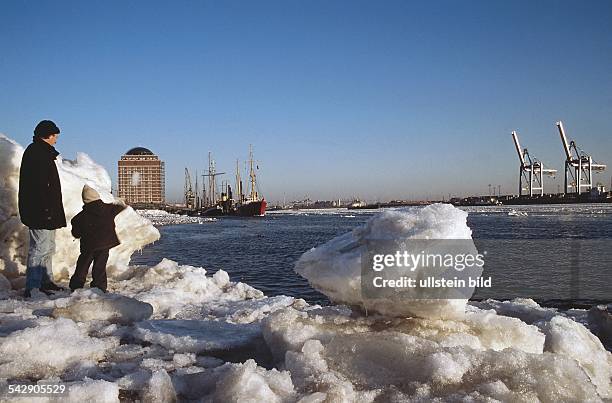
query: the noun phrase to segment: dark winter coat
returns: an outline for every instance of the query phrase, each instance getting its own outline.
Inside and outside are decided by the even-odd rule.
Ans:
[[[51,230],[67,226],[62,200],[61,186],[55,161],[58,154],[54,147],[39,138],[35,137],[33,142],[28,146],[23,154],[20,171],[18,201],[20,217],[23,224],[32,229],[47,229]]]
[[[115,231],[114,217],[127,207],[121,205],[104,203],[100,199],[95,201],[85,204],[82,211],[77,214],[71,221],[72,229],[72,233],[75,238],[81,238],[81,251],[95,251],[105,249],[109,249],[120,244]]]

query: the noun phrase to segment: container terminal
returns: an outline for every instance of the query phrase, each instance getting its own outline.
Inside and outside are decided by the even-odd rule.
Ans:
[[[370,203],[357,199],[346,201],[321,201],[311,202],[307,200],[270,206],[266,210],[325,208],[373,209],[408,206],[420,206],[438,202],[446,202],[458,206],[565,204],[588,203],[612,203],[612,192],[607,190],[603,184],[595,181],[595,175],[600,174],[606,170],[606,164],[597,162],[591,155],[580,148],[575,140],[568,140],[563,124],[560,120],[556,124],[565,157],[563,191],[555,193],[545,193],[545,187],[550,179],[557,175],[558,170],[544,165],[542,161],[531,154],[527,148],[522,148],[517,131],[512,131],[511,136],[519,160],[518,173],[518,194],[501,195],[501,189],[495,194],[464,197],[451,197],[447,200],[396,200]],[[222,183],[223,191],[216,195],[216,177],[225,173],[215,171],[215,164],[209,154],[209,168],[207,173],[201,176],[208,178],[208,186],[203,186],[202,197],[198,196],[197,172],[195,191],[193,191],[189,171],[185,169],[184,207],[166,206],[165,210],[177,213],[192,215],[216,216],[254,216],[265,215],[266,201],[258,194],[251,150],[250,155],[250,191],[244,196],[237,161],[236,174],[236,197],[233,196],[231,186],[226,182]]]

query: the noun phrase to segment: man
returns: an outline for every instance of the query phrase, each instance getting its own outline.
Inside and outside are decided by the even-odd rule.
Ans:
[[[53,282],[52,259],[55,252],[55,229],[66,227],[66,220],[62,200],[61,186],[55,160],[59,154],[54,148],[61,130],[51,120],[43,120],[35,127],[33,141],[26,149],[23,155],[20,170],[19,193],[19,210],[22,223],[29,228],[29,246],[27,262],[25,298],[31,297],[31,290],[37,288],[48,294],[63,289]]]

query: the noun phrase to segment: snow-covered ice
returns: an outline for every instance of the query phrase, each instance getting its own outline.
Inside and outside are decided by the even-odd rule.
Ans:
[[[154,267],[134,267],[128,272],[124,273],[117,279],[121,280],[110,285],[112,289],[153,305],[154,318],[173,318],[185,310],[191,310],[193,306],[201,306],[209,302],[220,303],[239,300],[263,298],[262,292],[243,283],[237,283],[231,282],[227,273],[222,270],[217,271],[212,277],[205,277],[206,269],[185,265],[180,265],[173,261],[165,259]]]
[[[67,369],[85,359],[101,360],[106,352],[119,344],[119,339],[111,337],[101,339],[90,337],[87,332],[87,327],[68,319],[60,318],[56,320],[41,320],[37,326],[15,331],[4,337],[0,345],[0,374],[2,378],[24,379],[31,378],[41,378],[56,375],[60,375]]]
[[[419,319],[392,319],[380,316],[354,318],[349,313],[327,308],[316,309],[303,312],[289,308],[271,314],[264,322],[264,334],[281,367],[291,371],[298,390],[315,390],[325,393],[328,399],[343,401],[402,400],[407,398],[425,400],[460,400],[470,395],[472,399],[483,400],[492,399],[504,401],[553,401],[596,400],[610,396],[610,354],[599,344],[593,342],[586,329],[570,333],[569,337],[581,346],[565,351],[559,348],[547,347],[558,337],[553,332],[546,333],[517,319],[500,316],[493,312],[471,308],[462,321]],[[604,373],[596,373],[592,365],[595,357],[599,358]],[[573,355],[581,349],[585,358],[580,361]]]
[[[57,307],[53,309],[52,316],[57,317],[66,317],[79,322],[97,320],[127,324],[148,319],[153,314],[153,308],[150,304],[125,296],[117,294],[105,294],[95,289],[77,290],[71,297],[64,300],[60,299],[55,301]]]
[[[447,317],[413,307],[387,307],[365,313],[345,305],[313,306],[288,296],[265,297],[262,292],[243,283],[233,282],[222,269],[211,275],[204,270],[165,259],[153,267],[128,266],[131,253],[159,237],[151,222],[129,209],[116,218],[125,247],[113,256],[108,295],[89,289],[47,297],[43,293],[25,301],[22,297],[26,230],[19,222],[16,206],[17,179],[22,147],[5,137],[0,139],[0,392],[11,383],[63,382],[69,389],[69,395],[56,400],[41,397],[39,401],[120,401],[307,402],[430,401],[602,401],[612,399],[612,356],[587,326],[593,325],[602,338],[610,334],[608,306],[589,311],[563,311],[542,307],[530,300],[465,302],[460,300],[450,306],[436,305],[438,312],[449,309],[462,315]],[[305,254],[296,268],[333,300],[364,307],[357,285],[359,273],[356,257],[338,251],[364,237],[453,237],[471,239],[464,213],[449,206],[435,206],[406,213],[402,209],[373,218],[368,225]],[[111,201],[109,176],[88,157],[81,153],[74,162],[58,160],[68,218],[80,209],[80,187],[86,182],[97,188],[107,201]],[[59,237],[55,272],[61,282],[71,274],[79,245],[65,234]]]
[[[213,351],[237,349],[249,347],[257,337],[261,335],[259,327],[248,324],[235,324],[221,321],[207,320],[153,320],[149,321],[136,323],[134,335],[138,339],[163,346],[167,349],[178,352],[186,352],[201,353]]]
[[[148,219],[155,226],[173,225],[182,224],[202,224],[208,222],[213,222],[217,220],[212,217],[199,217],[175,214],[160,210],[137,210],[138,214]]]
[[[414,290],[411,300],[407,301],[405,295],[401,295],[396,298],[369,298],[362,294],[362,258],[369,242],[383,240],[394,240],[399,247],[404,244],[402,251],[409,251],[416,255],[419,251],[410,251],[411,240],[442,240],[457,239],[470,240],[463,245],[462,253],[476,254],[476,249],[471,239],[471,231],[466,222],[467,213],[446,204],[435,204],[422,208],[414,208],[406,210],[386,210],[370,219],[366,224],[334,239],[303,254],[296,264],[295,270],[309,281],[311,286],[327,296],[334,302],[360,306],[368,310],[392,316],[416,315],[423,317],[449,318],[462,316],[467,299],[440,299],[434,300],[425,298],[430,291],[426,289]],[[410,267],[395,267],[399,277],[402,271],[409,275]]]

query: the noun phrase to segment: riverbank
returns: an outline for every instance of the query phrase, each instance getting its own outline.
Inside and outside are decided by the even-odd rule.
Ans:
[[[231,280],[228,272],[218,269],[211,275],[203,268],[163,259],[158,264],[136,265],[129,263],[134,252],[159,239],[160,231],[129,207],[115,219],[121,246],[113,249],[109,261],[109,294],[89,289],[49,297],[36,291],[27,301],[23,296],[27,231],[17,217],[17,183],[21,146],[0,136],[3,181],[0,185],[0,236],[0,392],[4,400],[10,385],[60,383],[68,395],[42,397],[39,401],[179,401],[354,402],[424,400],[573,401],[581,400],[600,401],[612,398],[612,356],[593,332],[609,335],[610,316],[606,306],[594,313],[585,310],[544,308],[528,298],[502,302],[490,299],[469,303],[466,299],[417,301],[385,299],[370,302],[360,291],[362,249],[368,240],[412,241],[430,239],[461,239],[473,250],[472,235],[466,213],[445,204],[407,211],[392,211],[372,217],[363,225],[303,253],[294,269],[335,303],[328,306],[313,305],[300,298],[283,295],[266,297],[263,292],[245,283]],[[75,161],[57,161],[68,222],[80,208],[80,190],[85,182],[96,188],[104,200],[113,201],[108,174],[88,157],[80,153]],[[65,286],[78,255],[78,246],[66,228],[57,231],[57,248],[53,268],[54,278]],[[30,395],[14,401],[33,401]]]

